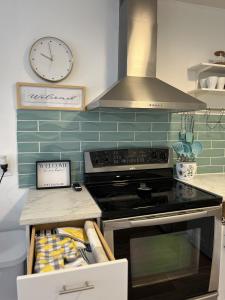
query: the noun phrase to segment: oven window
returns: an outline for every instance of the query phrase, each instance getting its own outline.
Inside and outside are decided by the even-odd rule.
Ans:
[[[135,238],[130,240],[130,254],[131,268],[132,286],[135,287],[155,284],[160,282],[164,282],[178,278],[192,275],[198,273],[199,267],[200,244],[201,232],[201,228],[192,229],[175,233],[161,234],[155,236]]]
[[[208,217],[199,219],[176,223],[144,227],[136,227],[114,231],[114,253],[116,258],[127,258],[129,267],[128,271],[129,281],[129,300],[180,300],[198,297],[209,292],[214,240],[214,217]]]

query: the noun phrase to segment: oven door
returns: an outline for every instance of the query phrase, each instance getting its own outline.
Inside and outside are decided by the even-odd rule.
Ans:
[[[219,262],[220,252],[221,208],[214,208],[190,210],[186,211],[161,214],[125,219],[106,221],[103,222],[103,228],[106,239],[114,249],[114,254],[117,259],[122,258],[127,258],[129,263],[129,300],[166,300],[199,299],[217,299],[217,293],[219,277]]]

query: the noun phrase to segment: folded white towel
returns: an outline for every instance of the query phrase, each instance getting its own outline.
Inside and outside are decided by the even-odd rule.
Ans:
[[[84,226],[92,251],[97,263],[103,262],[107,262],[108,260],[108,259],[103,248],[98,236],[94,227],[93,222],[89,221],[86,221]]]

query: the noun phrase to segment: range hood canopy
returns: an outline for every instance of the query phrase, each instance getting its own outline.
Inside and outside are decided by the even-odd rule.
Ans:
[[[180,111],[188,111],[201,110],[206,108],[206,104],[170,85],[156,78],[157,35],[157,0],[120,0],[120,13],[119,36],[119,63],[118,74],[119,80],[111,87],[87,106],[87,110],[98,108],[124,108],[147,109],[157,110]]]

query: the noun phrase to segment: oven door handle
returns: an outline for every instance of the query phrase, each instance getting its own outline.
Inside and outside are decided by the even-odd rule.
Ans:
[[[210,216],[217,217],[219,220],[221,217],[221,206],[215,207],[211,207],[195,209],[191,210],[171,212],[155,214],[150,215],[146,216],[141,216],[132,218],[128,218],[103,221],[103,228],[104,232],[107,231],[111,231],[130,228],[140,227],[169,224],[178,222],[189,221],[206,217],[212,217]]]
[[[202,218],[208,216],[207,211],[197,211],[199,212],[185,213],[179,214],[173,215],[173,214],[161,216],[162,217],[155,216],[139,220],[130,220],[129,223],[130,226],[128,227],[141,227],[148,226],[161,225],[173,223],[187,221]]]

